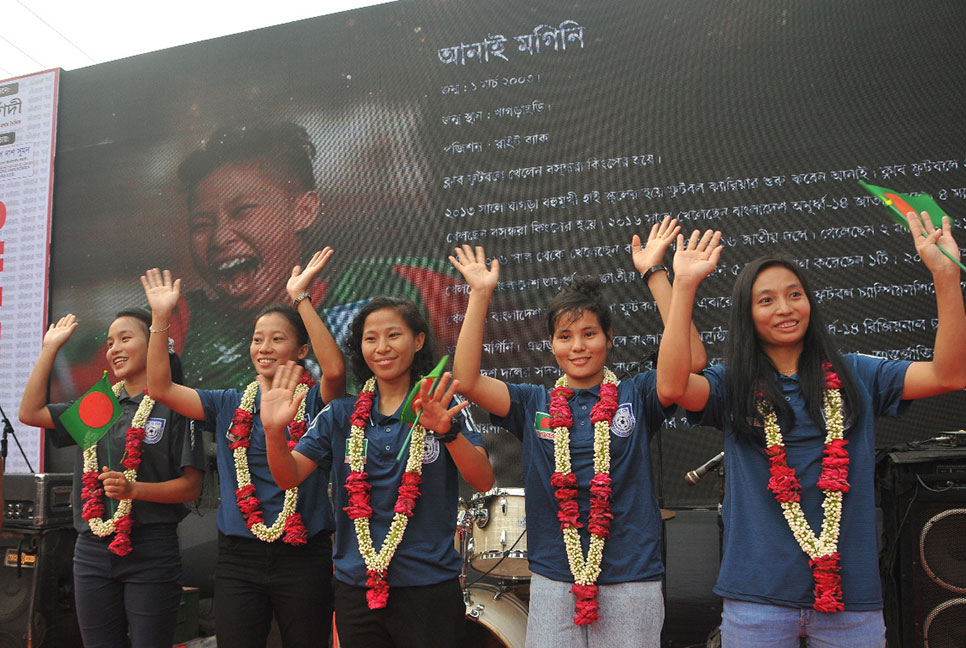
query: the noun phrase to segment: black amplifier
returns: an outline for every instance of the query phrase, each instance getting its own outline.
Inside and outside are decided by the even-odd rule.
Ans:
[[[41,528],[69,524],[73,522],[71,501],[72,487],[72,473],[29,473],[27,474],[7,474],[3,477],[4,513],[4,528]]]

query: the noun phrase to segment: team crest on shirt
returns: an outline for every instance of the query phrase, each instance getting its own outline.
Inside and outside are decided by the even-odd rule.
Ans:
[[[611,428],[612,433],[620,437],[629,437],[637,423],[630,403],[625,403],[620,405],[613,416]]]
[[[164,418],[149,418],[145,423],[144,428],[145,432],[144,443],[150,444],[152,445],[157,443],[162,439],[166,421]]]
[[[424,448],[424,455],[422,461],[423,464],[429,464],[435,462],[438,458],[440,454],[440,443],[436,438],[427,433],[423,440]]]

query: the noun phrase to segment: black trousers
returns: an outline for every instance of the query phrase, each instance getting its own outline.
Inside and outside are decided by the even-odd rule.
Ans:
[[[336,628],[342,648],[454,648],[461,645],[465,624],[465,607],[457,578],[435,585],[412,587],[390,587],[387,607],[370,611],[366,598],[366,589],[346,584],[332,578],[336,609]]]
[[[284,544],[281,540],[271,543],[219,534],[218,558],[215,573],[215,620],[218,645],[233,648],[264,648],[274,615],[277,622],[285,648],[314,648],[327,645],[333,611],[331,583],[332,565],[330,532],[321,532],[310,538],[306,545],[299,547]]]
[[[173,642],[181,594],[181,564],[176,525],[155,525],[135,526],[131,536],[133,551],[126,556],[117,556],[107,549],[112,537],[102,540],[79,535],[76,542],[73,561],[76,610],[84,645],[93,648],[127,648],[130,631],[130,645],[136,648],[170,648]]]

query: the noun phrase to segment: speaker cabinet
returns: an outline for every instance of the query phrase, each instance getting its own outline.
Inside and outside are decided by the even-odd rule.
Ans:
[[[887,635],[889,648],[950,648],[966,646],[966,447],[959,447],[950,440],[944,438],[916,444],[916,449],[886,453],[877,467],[880,500],[883,516],[883,549],[880,562],[884,586]]]
[[[65,648],[81,647],[73,597],[72,560],[76,532],[70,527],[57,527],[40,530],[26,529],[5,530],[0,533],[0,549],[3,561],[0,567],[0,648],[48,647]]]

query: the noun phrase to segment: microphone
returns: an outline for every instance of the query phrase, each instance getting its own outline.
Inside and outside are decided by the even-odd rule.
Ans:
[[[707,472],[714,469],[720,464],[724,457],[724,453],[723,451],[718,454],[694,470],[687,472],[684,479],[691,485],[696,485]]]

